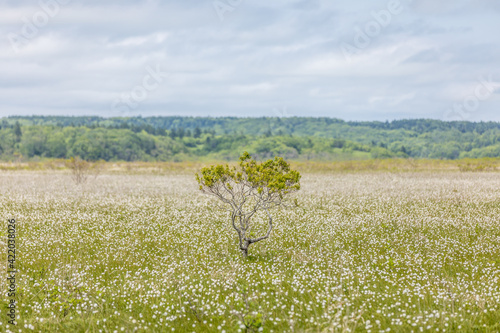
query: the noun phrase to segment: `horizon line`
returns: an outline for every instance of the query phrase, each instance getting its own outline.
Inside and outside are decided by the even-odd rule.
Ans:
[[[465,120],[448,120],[429,118],[400,118],[389,120],[346,120],[341,118],[322,116],[299,116],[295,115],[287,116],[211,116],[184,116],[180,115],[158,116],[144,116],[140,115],[123,117],[117,116],[84,115],[35,115],[17,115],[1,116],[0,120],[6,119],[25,118],[31,118],[35,117],[40,118],[47,118],[51,117],[58,118],[89,118],[112,119],[129,119],[140,118],[144,119],[161,118],[183,118],[206,119],[292,119],[296,118],[311,119],[328,119],[340,121],[348,123],[361,123],[366,122],[377,123],[391,123],[399,121],[417,120],[432,121],[436,121],[446,123],[500,123],[500,121],[490,120],[481,120],[477,121]]]

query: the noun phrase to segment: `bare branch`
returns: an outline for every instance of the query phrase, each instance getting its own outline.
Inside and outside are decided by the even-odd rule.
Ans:
[[[267,208],[266,207],[266,211],[268,215],[269,219],[268,226],[269,224],[268,230],[265,236],[260,237],[256,239],[246,239],[250,244],[258,242],[263,240],[269,238],[270,235],[273,228],[272,219],[272,217],[269,212]]]

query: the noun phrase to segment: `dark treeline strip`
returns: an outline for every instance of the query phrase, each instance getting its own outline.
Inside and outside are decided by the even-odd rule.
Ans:
[[[294,159],[337,160],[400,157],[447,159],[491,157],[500,157],[500,124],[495,122],[446,122],[435,120],[402,120],[390,122],[350,122],[329,118],[204,118],[180,117],[122,118],[34,116],[2,118],[0,122],[0,160],[46,158],[65,158],[76,156],[90,160],[159,161],[175,161],[209,159],[235,160],[244,149],[263,158],[279,155]]]
[[[53,126],[31,125],[25,126],[13,125],[0,128],[0,158],[5,161],[19,159],[33,160],[35,158],[66,158],[78,156],[86,160],[161,161],[178,161],[207,159],[228,160],[236,160],[245,150],[261,158],[268,158],[274,156],[284,156],[290,159],[336,160],[341,159],[367,159],[373,157],[387,157],[396,156],[384,148],[373,147],[346,140],[329,138],[283,136],[256,136],[236,134],[219,135],[207,130],[202,131],[178,130],[165,132],[165,135],[157,135],[149,133],[144,130],[136,133],[130,129],[120,128],[59,127]]]
[[[500,122],[482,122],[476,123],[464,121],[457,121],[447,122],[438,120],[422,119],[412,119],[381,122],[377,121],[365,122],[355,122],[332,118],[292,117],[283,118],[275,117],[247,118],[225,117],[214,118],[204,117],[182,117],[178,116],[164,117],[128,117],[103,118],[95,116],[89,117],[63,116],[12,116],[1,120],[5,123],[12,125],[17,121],[23,125],[52,125],[60,127],[75,127],[84,126],[92,128],[99,127],[122,128],[137,128],[142,130],[161,129],[169,130],[182,128],[187,130],[204,129],[214,130],[219,134],[227,134],[231,132],[243,132],[244,134],[261,135],[270,130],[274,132],[281,131],[286,134],[297,134],[311,136],[331,136],[343,128],[366,128],[378,130],[405,130],[420,134],[436,131],[446,131],[455,130],[462,133],[475,132],[480,134],[490,130],[500,130]]]

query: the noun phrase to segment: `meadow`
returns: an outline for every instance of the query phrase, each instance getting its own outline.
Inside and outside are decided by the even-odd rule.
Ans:
[[[467,169],[417,170],[411,165],[403,171],[392,172],[387,168],[377,171],[340,172],[331,169],[311,170],[303,174],[302,189],[298,194],[300,208],[273,211],[275,227],[271,238],[251,246],[249,258],[244,259],[236,245],[237,237],[230,226],[228,214],[215,208],[212,200],[198,192],[192,169],[168,168],[138,172],[124,168],[109,169],[79,185],[74,183],[69,172],[63,168],[24,170],[4,168],[0,173],[1,261],[1,332],[482,332],[500,332],[500,174],[493,171],[471,172]],[[17,219],[17,327],[7,325],[6,236],[8,218]]]

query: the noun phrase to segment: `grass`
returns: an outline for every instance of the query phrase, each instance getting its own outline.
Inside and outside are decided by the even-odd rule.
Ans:
[[[276,227],[271,238],[250,247],[250,257],[244,261],[236,246],[236,236],[230,227],[228,216],[214,208],[213,202],[196,191],[196,183],[190,170],[165,169],[159,174],[141,169],[108,169],[85,184],[76,186],[66,170],[1,171],[0,215],[4,224],[0,230],[6,234],[6,218],[15,217],[18,222],[18,326],[14,329],[6,325],[5,305],[8,300],[3,292],[0,331],[71,332],[257,332],[500,332],[500,180],[494,172],[449,172],[447,162],[431,162],[440,172],[427,172],[423,161],[415,171],[386,172],[382,161],[376,172],[346,173],[341,169],[314,169],[320,173],[305,173],[299,198],[300,208],[273,212]],[[0,258],[6,263],[5,249]]]
[[[327,173],[350,172],[383,171],[397,172],[404,171],[416,172],[421,171],[446,171],[479,172],[484,171],[488,172],[500,170],[500,158],[484,158],[480,159],[441,160],[421,159],[374,159],[344,160],[324,162],[318,161],[295,161],[291,163],[298,171],[309,173]],[[229,163],[225,161],[174,162],[125,162],[121,161],[109,162],[99,161],[99,166],[108,173],[145,174],[195,173],[204,166],[221,163]],[[0,162],[0,171],[45,171],[68,170],[68,161],[63,159],[48,159],[43,161],[15,162]]]

